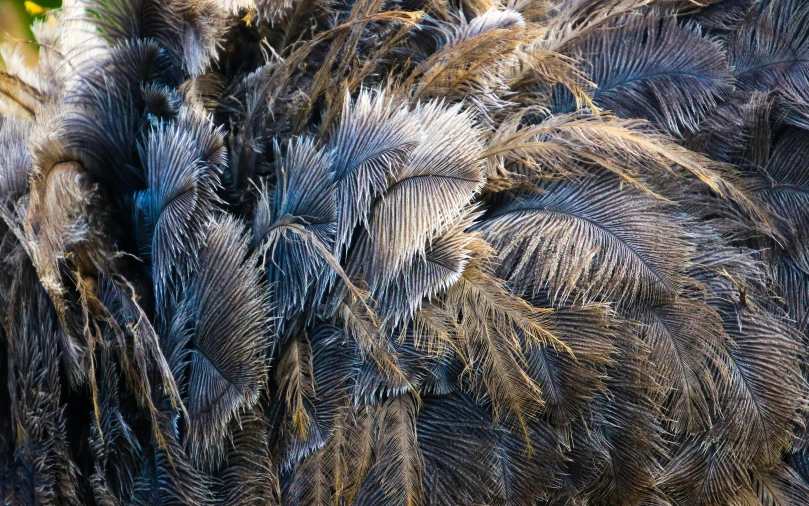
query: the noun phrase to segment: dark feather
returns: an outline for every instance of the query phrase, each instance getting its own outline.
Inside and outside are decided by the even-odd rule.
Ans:
[[[12,118],[7,118],[0,116],[0,148],[4,154],[0,164],[0,202],[5,205],[22,195],[27,189],[32,164],[31,157],[26,145],[31,132],[32,126],[26,122]]]
[[[692,23],[681,24],[672,16],[665,16],[653,9],[642,15],[632,14],[579,39],[567,51],[588,63],[588,74],[597,87],[593,94],[593,102],[598,106],[612,111],[622,118],[646,118],[660,128],[677,135],[696,132],[702,119],[732,90],[732,80],[723,49],[718,41],[703,37],[701,27]],[[558,100],[557,110],[570,111],[572,99],[565,99],[563,94]]]
[[[707,428],[717,413],[719,392],[725,388],[729,380],[723,361],[727,358],[726,343],[727,339],[719,316],[708,304],[683,299],[679,301],[637,310],[632,316],[644,324],[641,336],[652,351],[649,358],[663,392],[667,414],[678,427],[678,432],[690,433],[697,429]]]
[[[233,435],[233,444],[229,448],[225,459],[226,465],[223,472],[218,477],[218,484],[215,489],[218,504],[238,504],[248,506],[269,506],[279,504],[279,495],[276,466],[272,460],[266,435],[268,427],[266,418],[259,412],[241,415],[239,420],[234,419],[230,430]]]
[[[423,471],[422,453],[418,445],[416,425],[417,406],[414,398],[409,393],[389,398],[375,413],[376,424],[374,442],[374,462],[353,503],[359,506],[368,505],[409,505],[421,503],[423,495],[422,481]]]
[[[607,376],[607,367],[613,364],[614,340],[620,338],[615,333],[606,307],[595,305],[580,307],[563,307],[552,312],[551,327],[572,353],[557,349],[549,345],[536,346],[526,342],[527,371],[540,387],[544,403],[542,417],[559,426],[570,424],[585,414],[598,394],[605,389],[604,381]],[[539,296],[534,302],[541,307],[550,303]]]
[[[278,382],[285,386],[285,396],[289,415],[284,422],[288,435],[284,451],[286,458],[281,464],[287,467],[323,447],[331,436],[349,403],[349,390],[357,363],[356,348],[349,343],[341,328],[323,324],[316,328],[309,339],[300,338],[288,344],[288,350],[277,367]],[[290,366],[296,368],[293,375]]]
[[[188,286],[183,303],[191,316],[193,331],[191,340],[188,375],[189,455],[194,462],[208,468],[222,459],[230,420],[240,408],[248,408],[254,404],[266,379],[266,352],[270,344],[264,307],[266,301],[263,285],[259,282],[258,272],[247,253],[247,240],[241,226],[232,218],[219,218],[208,231],[206,244],[200,253],[198,271]]]
[[[727,48],[729,61],[739,89],[749,93],[750,91],[774,89],[790,77],[804,78],[809,67],[809,27],[806,22],[809,15],[809,6],[798,0],[765,0],[749,11],[743,23],[728,37]]]
[[[663,506],[803,504],[807,502],[809,262],[807,166],[809,9],[802,0],[664,0],[516,0],[504,3],[491,0],[87,0],[44,13],[33,28],[39,60],[29,67],[13,44],[0,47],[0,426],[0,501],[12,504],[173,504],[408,505],[534,505]]]
[[[162,441],[153,440],[145,452],[142,466],[143,472],[135,479],[135,486],[130,502],[133,506],[178,506],[183,505],[200,506],[213,504],[213,497],[209,490],[210,481],[208,477],[200,473],[194,468],[177,440],[177,417],[161,413],[159,417],[158,432]]]
[[[8,372],[10,424],[13,428],[13,454],[9,464],[8,500],[12,503],[31,506],[45,502],[73,505],[82,504],[83,500],[79,486],[79,470],[71,455],[67,429],[66,407],[61,397],[62,388],[59,370],[60,355],[57,334],[58,330],[56,316],[49,300],[37,283],[32,266],[26,262],[20,265],[12,292],[12,303],[5,320],[6,351],[9,365]]]
[[[619,324],[614,331],[623,337],[616,340],[615,366],[609,371],[605,384],[608,391],[593,402],[591,418],[585,427],[580,422],[574,426],[571,459],[566,471],[572,475],[573,485],[594,503],[637,503],[650,494],[657,482],[657,477],[662,470],[659,463],[665,452],[664,432],[659,422],[661,415],[647,389],[638,386],[654,384],[650,372],[644,365],[648,353],[639,341],[634,339],[626,325]]]
[[[159,306],[167,299],[174,280],[178,283],[187,280],[196,265],[199,251],[205,240],[206,227],[213,218],[216,202],[217,176],[198,155],[197,138],[192,136],[193,130],[175,125],[160,124],[150,131],[147,142],[141,150],[140,156],[146,171],[147,189],[137,194],[135,198],[135,225],[141,231],[139,249],[151,263],[156,298]]]
[[[334,185],[330,172],[331,160],[328,154],[316,149],[312,138],[288,143],[285,156],[276,155],[277,174],[274,192],[270,196],[267,188],[257,204],[253,226],[253,245],[261,250],[270,285],[278,326],[282,328],[286,320],[292,320],[311,298],[320,299],[325,293],[312,293],[316,284],[321,290],[328,285],[328,277],[333,274],[329,268],[339,268],[331,253],[335,240],[337,210]]]
[[[780,218],[778,223],[781,233],[788,242],[784,245],[794,260],[805,271],[809,272],[809,236],[804,225],[809,219],[809,214],[806,213],[809,196],[809,172],[806,155],[806,147],[809,143],[809,132],[798,130],[787,133],[777,141],[770,155],[762,169],[764,176],[753,189],[761,199],[769,205],[773,213]]]
[[[445,396],[425,397],[418,418],[418,439],[424,461],[424,476],[423,480],[426,502],[438,506],[462,504],[472,504],[482,501],[491,494],[495,486],[491,475],[494,468],[493,454],[495,441],[490,416],[468,396],[455,393]]]

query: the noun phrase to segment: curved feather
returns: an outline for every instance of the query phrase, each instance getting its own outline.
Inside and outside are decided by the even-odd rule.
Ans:
[[[547,287],[555,300],[564,301],[571,297],[617,301],[623,304],[647,304],[674,299],[685,282],[684,273],[690,247],[679,223],[664,211],[664,206],[649,195],[623,188],[603,176],[576,181],[564,180],[542,184],[540,194],[506,195],[475,228],[498,250],[503,262],[498,270],[518,292],[537,291]]]
[[[536,308],[510,293],[500,280],[480,269],[478,265],[467,265],[461,278],[448,290],[443,302],[450,319],[457,322],[455,333],[459,349],[476,374],[476,387],[487,394],[492,404],[495,420],[512,422],[526,430],[527,421],[538,412],[542,404],[541,389],[525,369],[525,359],[522,337],[530,343],[551,344],[569,351],[550,330],[550,320],[548,312]]]
[[[780,463],[772,469],[760,472],[754,473],[753,487],[757,494],[762,506],[774,506],[790,504],[799,504],[806,501],[809,496],[809,488],[793,470],[784,463]]]
[[[227,465],[218,477],[218,484],[215,489],[218,504],[238,504],[248,506],[267,506],[280,504],[276,467],[272,459],[266,435],[268,430],[266,418],[259,412],[252,412],[241,416],[239,421],[234,419],[231,423],[231,432],[233,436],[233,444],[228,450],[225,461]]]
[[[135,486],[130,501],[133,506],[178,506],[182,505],[195,506],[204,506],[213,504],[213,497],[209,489],[211,479],[195,469],[177,439],[177,417],[162,412],[158,418],[159,433],[163,442],[159,443],[155,440],[147,447],[142,464],[142,471],[135,481]]]
[[[398,105],[382,91],[362,90],[353,105],[347,93],[340,121],[328,144],[333,162],[332,168],[336,185],[338,212],[336,242],[340,248],[350,246],[352,229],[360,222],[365,222],[373,199],[386,190],[388,178],[397,174],[423,136],[417,117],[406,109],[404,105]]]
[[[792,440],[792,425],[802,423],[800,412],[806,404],[809,394],[809,386],[800,371],[799,357],[804,353],[800,338],[792,328],[773,317],[755,310],[735,309],[724,303],[719,310],[724,322],[725,329],[733,344],[729,347],[730,385],[722,397],[722,418],[715,426],[719,438],[732,446],[735,459],[740,462],[770,467],[777,462]]]
[[[90,445],[93,453],[94,471],[91,481],[97,502],[113,506],[129,500],[133,491],[135,478],[140,472],[140,463],[142,448],[130,424],[124,416],[120,402],[119,384],[120,380],[117,368],[109,353],[103,351],[100,355],[99,390],[100,421],[91,427]]]
[[[415,395],[424,388],[424,384],[437,374],[442,374],[438,371],[449,362],[450,356],[448,347],[427,353],[416,344],[413,332],[407,327],[387,337],[387,345],[395,362],[395,370],[391,371],[391,366],[378,359],[357,363],[352,390],[352,397],[356,403],[376,404],[386,398],[411,392]],[[441,382],[441,377],[435,379]],[[451,377],[445,380],[452,381]]]
[[[745,469],[734,457],[732,450],[718,442],[705,442],[698,440],[686,440],[673,457],[660,479],[660,487],[668,495],[678,501],[690,504],[757,504],[756,497]]]
[[[798,0],[789,0],[779,1],[767,0],[750,10],[742,24],[732,34],[727,42],[728,59],[739,88],[744,91],[774,89],[790,77],[804,77],[809,69],[809,28],[806,22],[809,17],[809,6]]]
[[[342,270],[331,253],[335,240],[337,212],[335,189],[330,172],[331,158],[328,154],[315,148],[313,139],[302,139],[288,144],[285,157],[277,154],[277,181],[272,197],[268,193],[267,188],[257,204],[253,225],[253,245],[261,250],[273,297],[274,311],[282,327],[284,320],[292,320],[312,298],[319,299],[323,297],[330,273],[329,268]],[[311,292],[316,285],[319,290],[316,294]]]
[[[481,213],[468,212],[466,217],[429,243],[423,256],[419,255],[413,258],[388,285],[382,285],[370,295],[376,301],[379,314],[390,319],[392,326],[405,321],[421,308],[423,299],[432,299],[450,287],[460,278],[471,254],[467,246],[475,239],[465,231]]]
[[[321,324],[315,328],[308,339],[299,338],[287,345],[287,351],[279,363],[276,375],[284,393],[288,414],[284,421],[284,428],[288,433],[283,443],[285,458],[280,464],[287,468],[323,447],[336,429],[340,419],[349,404],[350,394],[358,365],[356,349],[347,339],[342,329],[331,325]]]
[[[614,366],[609,370],[605,380],[606,392],[598,397],[593,404],[590,419],[574,425],[571,460],[566,469],[580,493],[595,503],[639,504],[653,490],[662,471],[660,461],[665,455],[664,431],[659,422],[661,414],[648,389],[640,386],[654,385],[651,371],[645,365],[648,352],[631,332],[631,327],[617,322],[614,331],[616,349]]]
[[[634,14],[618,20],[603,28],[578,39],[568,51],[588,63],[588,77],[597,84],[592,100],[598,106],[612,111],[622,118],[646,118],[660,128],[676,136],[696,132],[700,122],[732,89],[732,80],[723,49],[718,41],[703,37],[699,25],[691,23],[681,24],[672,16],[664,16],[654,8],[643,14]],[[563,107],[570,109],[572,100],[568,99]]]
[[[796,264],[785,257],[776,261],[774,276],[780,288],[779,292],[785,303],[787,311],[787,316],[794,324],[799,332],[805,333],[809,325],[809,275]]]
[[[102,60],[81,73],[82,85],[68,94],[64,101],[74,107],[68,110],[63,121],[62,141],[68,151],[75,154],[89,172],[102,180],[108,181],[121,190],[137,191],[146,187],[146,175],[138,157],[137,142],[140,131],[149,121],[144,108],[145,104],[141,95],[141,87],[150,84],[175,88],[183,78],[172,68],[167,54],[160,46],[152,41],[132,41],[117,46]]]
[[[0,201],[4,205],[8,200],[21,196],[27,189],[32,163],[31,156],[26,145],[32,129],[32,124],[13,118],[0,116],[0,149],[3,153],[0,163]]]
[[[677,426],[678,432],[692,433],[696,430],[709,427],[718,410],[719,393],[729,381],[724,363],[726,359],[726,337],[720,316],[706,304],[684,299],[647,308],[638,308],[631,314],[644,325],[641,335],[651,350],[649,359],[658,377],[658,381],[666,397],[665,405],[669,416]]]
[[[187,405],[190,424],[188,439],[189,455],[194,462],[206,467],[221,461],[229,422],[238,409],[253,406],[266,378],[267,361],[264,355],[270,344],[265,313],[266,298],[256,270],[247,254],[247,239],[241,226],[232,218],[221,218],[209,228],[206,245],[200,253],[198,271],[186,289],[183,304],[187,306],[193,323],[188,374],[188,398]]]
[[[604,384],[608,367],[613,365],[615,348],[611,341],[623,337],[616,333],[606,307],[594,304],[581,307],[572,306],[556,308],[549,318],[551,328],[570,349],[572,354],[548,345],[534,345],[526,342],[526,371],[537,383],[541,390],[544,403],[542,417],[557,425],[566,425],[585,414],[599,393],[606,388]],[[539,296],[531,302],[539,307],[549,306],[551,302]]]
[[[539,420],[529,423],[527,437],[519,432],[512,432],[501,426],[496,428],[494,435],[497,442],[494,451],[494,467],[493,471],[494,495],[500,503],[511,506],[529,506],[535,504],[538,498],[541,500],[550,497],[554,489],[559,486],[558,477],[563,471],[562,463],[566,461],[561,444],[563,440],[562,432]]]
[[[418,442],[423,456],[424,465],[423,484],[426,504],[440,506],[450,506],[480,502],[490,494],[495,485],[492,481],[494,443],[492,422],[487,413],[468,396],[454,391],[451,395],[424,397],[417,421]]]
[[[204,242],[207,223],[213,218],[217,199],[218,178],[198,156],[196,139],[192,137],[193,131],[173,124],[166,125],[160,124],[150,132],[146,145],[141,151],[141,156],[146,172],[148,188],[136,195],[135,223],[144,231],[139,248],[151,262],[155,294],[159,304],[165,300],[174,279],[181,281],[187,279],[196,264],[198,252]]]
[[[474,196],[482,187],[484,177],[480,162],[481,146],[468,114],[461,113],[458,107],[444,108],[438,103],[432,102],[417,109],[424,131],[424,141],[414,149],[407,162],[389,183],[387,188],[373,204],[368,221],[369,243],[362,245],[362,253],[354,254],[354,261],[368,264],[361,269],[372,290],[376,287],[389,282],[407,262],[417,254],[423,255],[428,242],[460,220],[464,209]]]
[[[76,505],[83,503],[83,498],[79,486],[79,469],[73,459],[68,435],[66,406],[62,397],[62,388],[59,370],[60,355],[57,334],[56,315],[46,295],[36,282],[33,267],[25,261],[20,267],[16,284],[12,289],[13,301],[4,320],[8,366],[8,383],[10,426],[14,428],[10,448],[8,499],[15,504],[32,505],[48,502]]]
[[[771,208],[773,213],[780,218],[777,224],[786,241],[785,246],[789,254],[805,271],[809,271],[809,236],[804,225],[809,218],[807,212],[809,200],[809,172],[807,168],[806,147],[809,143],[809,133],[802,130],[794,130],[783,135],[776,143],[763,169],[766,178],[758,182],[752,189]]]
[[[216,39],[220,36],[226,11],[215,2],[175,0],[164,2],[156,0],[96,0],[91,3],[91,8],[99,14],[94,21],[108,39],[115,41],[121,41],[137,39],[154,39],[171,52],[176,62],[181,65],[191,74],[200,74],[209,63],[209,59],[216,54]]]

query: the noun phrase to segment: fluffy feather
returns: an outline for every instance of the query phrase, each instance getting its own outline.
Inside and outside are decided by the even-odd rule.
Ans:
[[[800,0],[648,1],[345,0],[67,0],[35,24],[39,62],[30,68],[12,43],[0,51],[0,377],[0,497],[11,504],[179,504],[426,505],[430,504],[664,506],[804,504],[807,491],[809,237],[806,233],[807,21],[809,10]]]

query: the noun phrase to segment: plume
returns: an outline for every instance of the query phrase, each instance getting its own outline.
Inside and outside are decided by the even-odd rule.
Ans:
[[[0,404],[0,470],[0,502],[11,504],[122,505],[614,506],[803,505],[809,485],[809,251],[806,152],[809,147],[809,7],[801,0],[509,0],[299,0],[64,0],[62,8],[41,13],[31,30],[38,56],[30,66],[17,42],[0,45]]]

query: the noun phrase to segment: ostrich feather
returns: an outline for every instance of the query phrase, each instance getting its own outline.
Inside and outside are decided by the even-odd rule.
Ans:
[[[809,477],[809,349],[809,237],[807,230],[808,7],[800,0],[603,0],[337,0],[65,0],[61,8],[41,13],[33,27],[37,63],[28,65],[19,42],[0,46],[0,407],[0,473],[0,499],[9,504],[157,505],[437,505],[760,506],[805,504]]]

